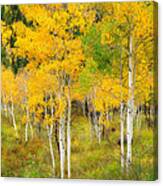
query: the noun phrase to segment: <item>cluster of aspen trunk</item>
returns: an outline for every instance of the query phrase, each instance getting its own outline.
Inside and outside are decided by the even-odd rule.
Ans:
[[[68,178],[71,178],[71,128],[73,125],[71,119],[72,115],[75,117],[77,110],[80,110],[80,114],[87,118],[90,130],[90,140],[92,143],[96,140],[100,144],[102,140],[109,140],[109,135],[117,130],[114,126],[106,127],[105,123],[100,123],[99,119],[102,113],[96,110],[89,95],[81,102],[76,100],[71,101],[70,97],[68,97],[67,102],[67,107],[65,110],[65,114],[61,116],[59,120],[52,125],[46,125],[47,134],[49,143],[49,149],[51,157],[52,167],[52,173],[55,178],[56,174],[56,153],[58,153],[60,160],[60,177],[65,179],[65,163],[67,163]],[[114,108],[105,112],[106,121],[108,120],[113,121],[115,116],[116,118],[118,114],[120,118],[120,137],[116,143],[120,145],[121,161],[121,166],[123,171],[126,163],[127,171],[132,160],[132,154],[133,132],[133,128],[129,128],[128,121],[132,119],[134,124],[137,129],[141,129],[143,120],[144,120],[147,128],[153,127],[154,123],[154,115],[155,109],[153,104],[149,105],[145,103],[140,105],[133,110],[133,115],[131,119],[129,116],[130,112],[126,104],[122,103],[119,108],[120,109]],[[36,130],[39,135],[43,129],[42,123],[34,123],[33,115],[29,113],[28,106],[26,109],[26,114],[28,119],[25,127],[24,138],[26,143],[28,142],[29,138],[34,139],[32,138],[38,134],[35,134]],[[5,104],[4,105],[2,101],[2,109],[5,117],[9,117],[13,125],[13,126],[17,140],[19,140],[19,131],[17,125],[16,116],[15,112],[20,108],[15,108],[13,103]],[[42,113],[42,119],[46,118],[48,115],[53,117],[55,110],[53,101],[50,107],[45,106],[44,110]],[[53,137],[57,148],[54,153]],[[125,145],[127,145],[127,149],[126,158],[125,157]],[[47,102],[50,96],[45,97],[45,102]],[[127,125],[126,134],[124,132],[125,125],[126,127]],[[67,156],[67,162],[66,159],[66,154]],[[72,114],[72,109],[74,111]],[[109,113],[113,113],[112,115]]]

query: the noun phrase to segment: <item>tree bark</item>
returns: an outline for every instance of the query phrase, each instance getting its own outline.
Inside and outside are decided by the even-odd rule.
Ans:
[[[25,127],[25,142],[29,141],[28,140],[28,122],[26,122]]]
[[[88,114],[88,118],[90,126],[90,141],[92,142],[93,141],[94,133],[94,128],[91,118],[90,104],[89,98],[88,96],[87,98],[86,102],[87,100]]]
[[[11,114],[13,123],[14,131],[15,129],[16,138],[18,138],[18,132],[16,122],[14,111],[14,105],[12,100],[11,107]]]
[[[64,116],[60,116],[60,120],[59,131],[59,138],[60,154],[60,168],[61,178],[64,178],[64,171],[65,155],[65,123]]]
[[[101,127],[98,120],[95,107],[93,104],[93,112],[94,114],[93,115],[94,119],[93,117],[94,123],[96,134],[99,144],[101,143],[101,134],[102,130],[101,132]],[[96,89],[94,86],[94,91],[93,96],[95,100],[96,98]]]
[[[121,163],[122,173],[124,170],[124,115],[123,111],[124,111],[123,94],[123,89],[122,91],[123,85],[123,81],[122,83],[123,77],[123,68],[122,61],[122,57],[121,55],[120,64],[120,80],[121,92],[121,96],[120,111],[120,138],[121,144],[120,142],[121,146]]]
[[[68,178],[72,177],[71,176],[71,133],[70,129],[71,121],[71,101],[70,86],[70,81],[69,79],[68,92],[67,100],[68,102],[68,109],[67,124],[67,162]]]
[[[55,141],[57,146],[58,154],[59,158],[60,156],[60,146],[58,136],[58,132],[59,124],[60,123],[56,122],[55,127]]]
[[[101,133],[100,129],[100,125],[99,127],[98,122],[95,108],[94,107],[93,105],[93,113],[94,111],[93,117],[94,123],[96,134],[99,144],[101,143],[101,136],[100,131]]]
[[[55,178],[55,158],[53,148],[52,141],[52,137],[53,125],[50,125],[50,128],[47,124],[47,130],[49,142],[49,146],[51,158],[52,164],[52,173]]]
[[[65,112],[61,113],[60,112],[59,123],[59,143],[60,159],[60,175],[62,179],[64,178],[65,166]],[[61,72],[61,77],[59,77],[59,87],[60,85],[58,95],[59,100],[61,100],[61,99],[63,95],[63,91],[65,83],[65,73],[63,72]]]
[[[134,108],[134,94],[133,89],[134,91],[133,76],[133,70],[132,51],[133,45],[132,36],[130,33],[129,40],[129,82],[128,80],[129,86],[129,90],[128,94],[129,96],[127,112],[127,153],[126,166],[128,171],[128,168],[132,160],[132,145],[133,129],[133,124]]]
[[[124,115],[123,111],[124,109],[124,105],[122,101],[121,100],[120,111],[120,126],[121,130],[120,134],[121,144],[121,166],[123,172],[124,169]]]

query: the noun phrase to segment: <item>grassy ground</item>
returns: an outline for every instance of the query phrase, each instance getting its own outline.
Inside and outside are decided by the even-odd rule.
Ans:
[[[117,131],[110,133],[109,141],[103,140],[99,146],[95,138],[91,143],[90,138],[90,130],[88,122],[86,118],[79,116],[74,119],[72,125],[72,129],[71,131],[72,135],[71,164],[72,178],[79,179],[111,179],[154,180],[153,136],[153,130],[147,128],[143,126],[141,130],[134,130],[133,155],[133,162],[130,170],[128,176],[125,172],[122,173],[120,165],[120,147],[117,143],[119,136],[119,125],[116,121],[114,125]],[[21,135],[19,140],[15,140],[14,131],[12,125],[8,119],[2,116],[2,176],[8,177],[12,176],[19,177],[52,177],[51,170],[51,161],[49,151],[48,140],[46,130],[41,132],[41,138],[35,136],[33,140],[31,140],[27,143],[24,142],[24,131],[22,125],[21,130],[19,129]],[[56,176],[59,177],[59,158],[57,154],[57,149],[55,143],[54,146],[56,157]],[[18,125],[21,125],[19,122]]]

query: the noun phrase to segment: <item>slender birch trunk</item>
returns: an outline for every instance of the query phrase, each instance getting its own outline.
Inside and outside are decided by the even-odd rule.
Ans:
[[[49,143],[49,148],[51,157],[52,165],[52,172],[54,177],[55,175],[55,159],[53,150],[52,139],[53,126],[52,122],[50,126],[48,124],[47,127],[47,131]],[[48,113],[47,107],[45,104],[44,111],[45,117],[45,119]],[[51,116],[53,119],[53,106],[51,103]],[[45,101],[47,104],[47,98],[45,95]]]
[[[96,111],[94,113],[94,117],[95,127],[97,135],[99,145],[101,142],[101,137],[102,131],[101,126],[98,121]]]
[[[123,102],[121,102],[120,109],[120,121],[121,119],[120,126],[121,130],[120,134],[121,144],[120,142],[121,146],[121,167],[123,172],[124,168],[124,116],[123,109],[124,111],[124,106]]]
[[[104,140],[106,138],[108,141],[109,139],[109,126],[107,129],[107,126],[106,128],[104,124],[103,127],[103,132],[102,132],[104,136]],[[110,118],[109,114],[109,110],[110,109],[106,108],[106,121],[109,122]]]
[[[102,128],[100,124],[98,124],[98,141],[100,145],[101,141],[101,137],[102,133]]]
[[[86,98],[88,110],[88,118],[90,126],[90,140],[92,143],[94,134],[94,129],[93,124],[91,118],[90,106],[89,97]]]
[[[70,87],[70,81],[69,79],[68,91],[68,95],[67,100],[68,98],[67,102],[68,100],[68,109],[67,124],[67,162],[68,178],[72,177],[71,176],[71,133],[70,129],[71,121],[71,102]]]
[[[122,81],[123,79],[123,70],[122,72],[123,68],[122,63],[122,59],[120,59],[120,80],[121,92],[121,96],[120,111],[120,130],[121,130],[120,134],[120,138],[121,144],[120,142],[121,146],[121,163],[122,173],[124,170],[124,115],[123,110],[124,110],[123,95],[122,87],[123,85]]]
[[[13,123],[14,131],[15,129],[16,138],[18,138],[18,132],[16,122],[14,111],[14,105],[12,100],[11,107],[11,114]]]
[[[28,140],[28,122],[26,122],[25,127],[25,142],[29,141]]]
[[[65,121],[64,116],[61,115],[60,118],[59,133],[59,138],[60,154],[60,166],[61,178],[64,178],[64,171],[65,155]]]
[[[64,114],[66,113],[62,112],[64,113],[60,113],[59,128],[59,143],[60,159],[60,174],[62,179],[64,178],[65,164],[65,116]],[[61,79],[60,82],[60,89],[58,94],[58,98],[61,99],[63,90],[63,79]]]
[[[97,116],[95,107],[93,106],[94,117],[93,120],[94,118],[94,123],[95,127],[96,135],[98,139],[99,145],[101,142],[101,126],[99,124]],[[93,94],[94,98],[96,98],[96,90],[94,86],[94,96]]]
[[[94,114],[93,115],[94,119],[93,117],[95,128],[96,134],[99,144],[101,143],[101,134],[100,125],[99,127],[98,122],[95,108],[94,107],[93,105],[93,110]]]
[[[57,146],[58,154],[59,158],[60,156],[60,146],[59,142],[58,133],[59,123],[57,123],[59,122],[55,123],[55,142]]]
[[[133,82],[133,69],[132,52],[132,36],[130,33],[129,40],[129,96],[127,112],[127,155],[126,164],[127,170],[128,172],[128,168],[132,160],[132,145],[133,129],[133,123],[134,107],[134,96],[133,91],[134,87]]]
[[[53,125],[48,126],[47,124],[47,130],[49,142],[49,148],[51,157],[52,165],[52,173],[55,178],[55,158],[53,148],[52,141],[52,137]]]
[[[108,109],[106,109],[106,119],[107,123],[109,120],[109,116]]]

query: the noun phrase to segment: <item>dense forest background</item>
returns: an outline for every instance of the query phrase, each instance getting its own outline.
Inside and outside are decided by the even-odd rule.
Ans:
[[[1,7],[1,42],[2,82],[1,100],[2,118],[2,176],[31,177],[78,178],[93,179],[120,179],[153,180],[157,179],[157,47],[157,5],[153,2],[124,2],[122,3],[94,3],[31,5],[6,5]]]

